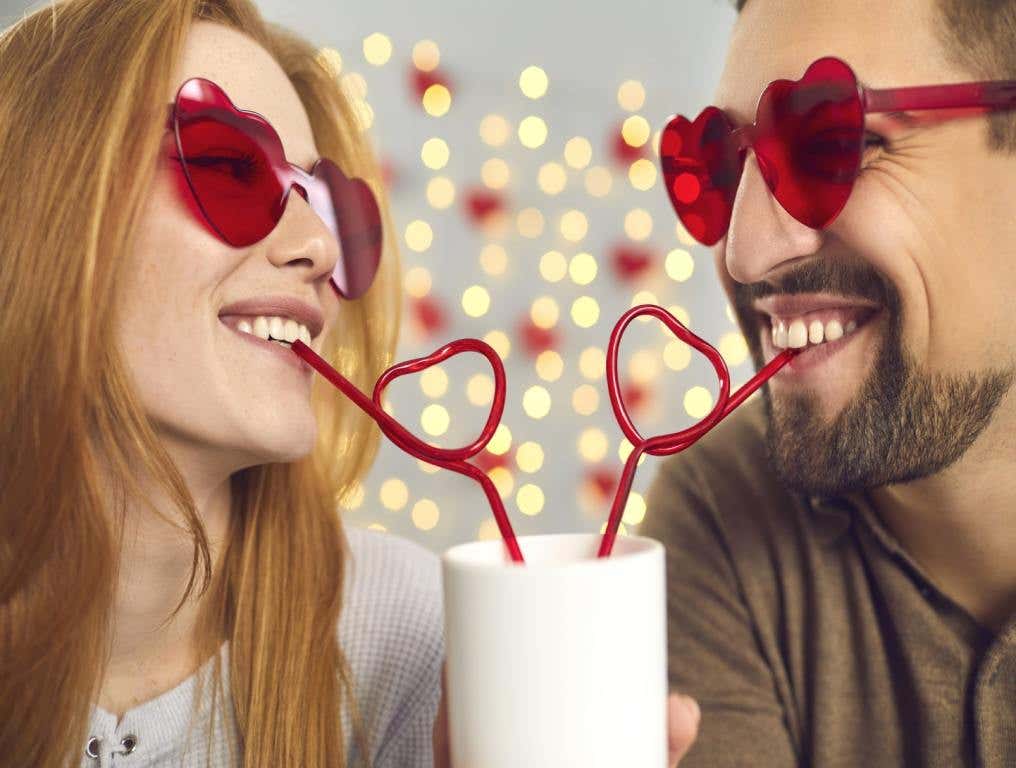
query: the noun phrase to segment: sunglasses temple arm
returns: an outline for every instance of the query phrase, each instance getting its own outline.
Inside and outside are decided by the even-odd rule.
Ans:
[[[1016,81],[981,81],[966,83],[885,89],[863,89],[864,112],[912,111],[979,107],[989,109],[1016,109]]]

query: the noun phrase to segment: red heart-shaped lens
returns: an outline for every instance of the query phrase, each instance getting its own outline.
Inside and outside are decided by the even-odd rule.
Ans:
[[[733,127],[725,113],[715,107],[708,107],[692,122],[679,115],[672,118],[663,131],[660,142],[660,158],[667,192],[674,209],[689,233],[703,244],[712,245],[726,233],[743,165],[743,153],[732,136]]]
[[[265,118],[255,112],[238,109],[219,86],[205,78],[190,78],[178,90],[173,113],[179,151],[186,178],[201,211],[211,228],[226,242],[235,247],[246,247],[261,240],[273,230],[284,213],[290,190],[295,187],[339,241],[342,252],[329,279],[336,293],[351,300],[360,297],[374,281],[382,253],[382,231],[379,207],[372,191],[363,179],[347,177],[330,159],[320,158],[310,173],[286,160],[279,135]]]
[[[234,247],[244,247],[263,239],[274,227],[284,209],[286,190],[274,169],[276,163],[283,162],[281,147],[273,128],[259,114],[238,110],[218,86],[202,78],[192,78],[181,86],[176,99],[175,119],[178,147],[187,181],[206,219],[219,236]],[[270,156],[273,147],[278,148],[276,157]]]
[[[753,137],[753,145],[763,176],[778,202],[797,220],[816,230],[829,224],[846,204],[860,167],[864,130],[864,111],[855,75],[843,61],[829,57],[814,62],[799,81],[779,80],[771,83],[760,97]]]
[[[380,213],[376,198],[366,182],[359,178],[350,179],[332,162],[324,157],[316,163],[312,175],[325,184],[329,192],[329,202],[342,252],[331,277],[332,287],[347,299],[358,299],[371,285],[376,274],[382,253],[382,230]]]

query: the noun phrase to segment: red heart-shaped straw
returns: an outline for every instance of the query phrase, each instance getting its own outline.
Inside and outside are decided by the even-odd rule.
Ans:
[[[712,346],[685,327],[671,313],[656,305],[643,304],[635,307],[623,314],[613,328],[609,341],[606,364],[608,391],[613,411],[621,429],[633,447],[627,459],[615,493],[598,556],[605,557],[611,552],[629,495],[638,461],[643,453],[660,456],[679,452],[699,439],[780,369],[801,350],[786,349],[776,357],[735,393],[730,395],[729,371],[720,353]],[[657,317],[676,336],[704,354],[714,367],[720,382],[720,387],[716,403],[710,413],[697,424],[681,431],[644,438],[631,420],[624,403],[618,369],[618,353],[623,334],[632,321],[641,316]]]
[[[371,400],[302,341],[297,340],[292,343],[292,350],[313,367],[374,420],[383,432],[397,447],[415,457],[431,464],[463,474],[479,482],[486,495],[508,552],[514,562],[525,562],[502,501],[492,481],[481,469],[465,461],[485,448],[496,430],[504,410],[506,385],[503,363],[491,346],[477,339],[462,339],[448,343],[429,355],[394,365],[385,371],[375,384]],[[414,435],[383,410],[381,401],[385,388],[395,379],[408,374],[417,373],[452,357],[465,352],[473,352],[483,355],[491,365],[495,380],[494,400],[484,427],[477,439],[463,448],[445,449],[427,444]]]

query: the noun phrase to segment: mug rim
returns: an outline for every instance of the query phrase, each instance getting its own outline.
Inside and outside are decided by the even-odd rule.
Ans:
[[[520,571],[560,569],[576,567],[606,567],[616,561],[630,561],[652,557],[663,550],[663,544],[656,539],[639,535],[627,534],[616,539],[614,549],[608,557],[600,558],[594,556],[603,535],[598,532],[574,532],[525,535],[516,538],[525,558],[527,541],[571,540],[590,540],[592,557],[582,559],[572,559],[556,562],[513,563],[504,549],[503,539],[466,542],[450,547],[441,554],[441,561],[445,567],[456,570],[479,571],[489,572],[506,570],[510,567],[519,567]],[[496,559],[490,550],[500,547],[500,551],[504,559]]]

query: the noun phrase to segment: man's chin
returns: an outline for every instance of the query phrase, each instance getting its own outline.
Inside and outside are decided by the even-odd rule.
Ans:
[[[772,470],[784,486],[793,491],[808,495],[818,494],[827,495],[850,492],[864,486],[860,479],[849,477],[849,469],[842,460],[837,459],[837,445],[841,442],[843,413],[848,404],[834,406],[815,392],[803,390],[799,391],[763,394],[767,415],[767,451]]]

